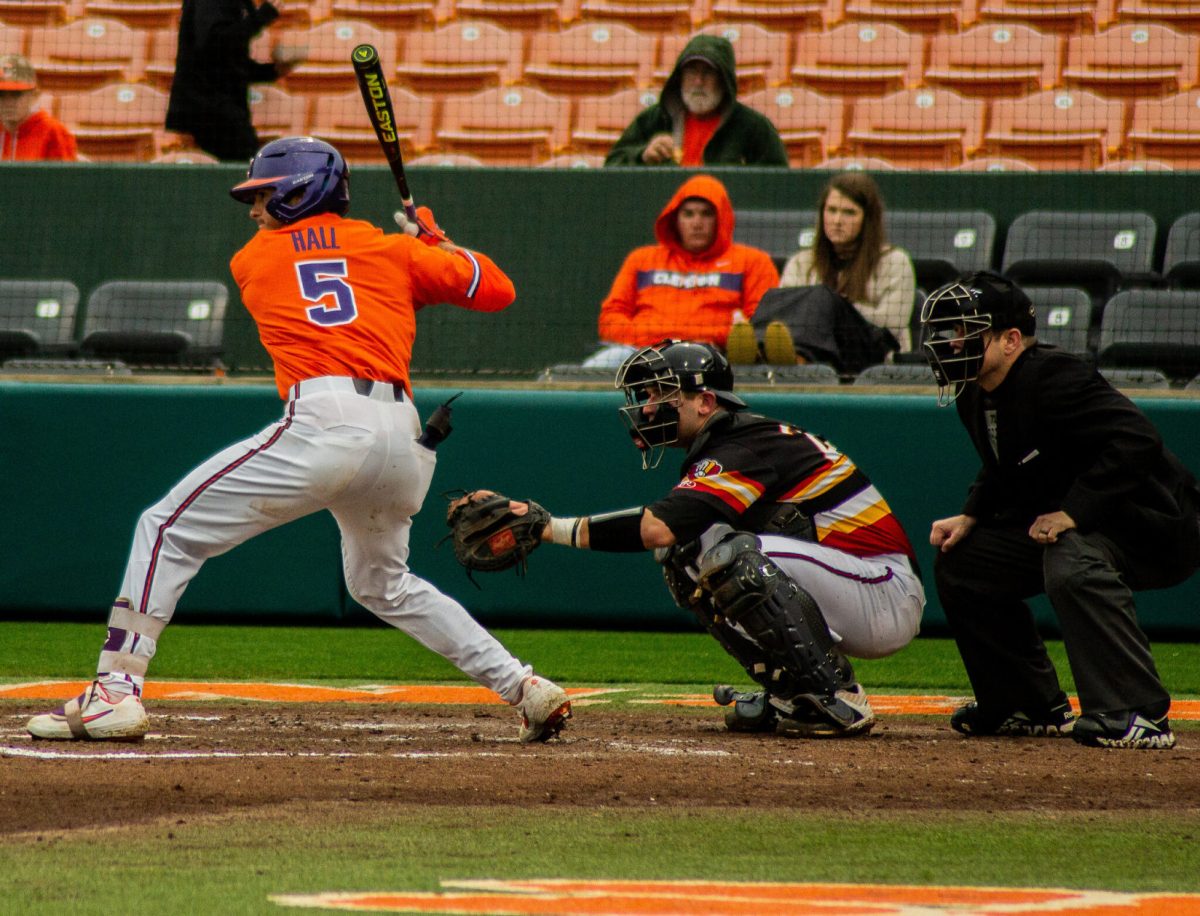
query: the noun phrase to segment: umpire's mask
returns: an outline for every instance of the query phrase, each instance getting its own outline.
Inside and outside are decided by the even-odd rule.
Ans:
[[[993,329],[1000,332],[1015,327],[1028,336],[1036,333],[1036,318],[1033,304],[1022,290],[1005,277],[991,271],[978,271],[942,286],[928,296],[921,309],[921,335],[923,351],[939,385],[938,404],[946,407],[955,400],[965,384],[978,379],[986,345],[985,335]]]

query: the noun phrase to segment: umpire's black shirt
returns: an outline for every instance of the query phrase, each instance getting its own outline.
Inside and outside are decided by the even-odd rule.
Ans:
[[[1073,519],[1081,533],[1100,531],[1129,553],[1153,558],[1168,577],[1181,582],[1200,562],[1200,534],[1196,515],[1200,502],[1195,478],[1165,446],[1152,422],[1084,360],[1051,346],[1038,344],[1021,353],[998,388],[986,393],[975,383],[968,383],[956,401],[957,410],[983,463],[962,511],[984,522],[1029,526],[1037,515],[1062,510]]]

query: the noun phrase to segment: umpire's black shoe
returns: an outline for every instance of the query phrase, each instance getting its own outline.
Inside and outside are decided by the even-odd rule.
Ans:
[[[1176,740],[1166,716],[1154,719],[1135,710],[1115,713],[1094,713],[1079,716],[1071,737],[1081,745],[1096,747],[1147,749],[1169,749],[1175,746]]]
[[[760,691],[747,693],[739,692],[727,685],[716,685],[713,691],[714,700],[718,705],[730,707],[725,712],[725,723],[728,731],[739,732],[766,733],[775,731],[779,714],[769,702],[765,691]]]
[[[1069,735],[1077,723],[1068,701],[1044,710],[1028,713],[1019,710],[999,713],[990,712],[972,701],[954,711],[949,722],[953,729],[967,736],[1055,737]]]

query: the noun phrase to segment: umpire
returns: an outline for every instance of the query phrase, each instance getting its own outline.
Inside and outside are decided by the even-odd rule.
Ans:
[[[1172,586],[1188,578],[1200,562],[1200,495],[1195,478],[1167,448],[1150,420],[1083,360],[1037,341],[1034,307],[1021,289],[1000,275],[985,271],[966,276],[930,294],[922,310],[925,354],[938,381],[942,406],[952,401],[983,463],[960,515],[934,521],[929,539],[938,552],[935,568],[937,590],[974,690],[975,700],[952,714],[951,727],[966,735],[1070,735],[1088,746],[1167,749],[1176,743],[1167,717],[1171,700],[1157,673],[1148,641],[1137,622],[1133,591]],[[1082,708],[1075,720],[1025,600],[1045,591],[1057,615]]]

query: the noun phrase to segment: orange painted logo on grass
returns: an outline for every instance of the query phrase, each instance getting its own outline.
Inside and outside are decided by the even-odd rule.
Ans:
[[[150,680],[145,685],[145,698],[153,700],[249,700],[253,701],[329,703],[333,702],[467,705],[504,703],[495,693],[483,687],[448,685],[389,685],[354,687],[336,687],[273,683],[158,681]],[[947,715],[964,702],[963,697],[872,694],[870,700],[875,712],[886,715]],[[625,688],[603,688],[569,687],[565,690],[573,700],[596,700],[605,694],[622,693],[623,699],[640,704],[709,707],[716,706],[710,694],[633,695]],[[78,695],[88,686],[88,682],[52,680],[0,686],[0,698],[21,699],[63,700]],[[1200,700],[1172,700],[1170,718],[1182,721],[1200,721]],[[1078,701],[1072,697],[1072,707],[1079,712]]]
[[[285,684],[224,682],[147,681],[144,690],[144,698],[160,700],[221,700],[232,699],[277,702],[300,702],[323,703],[337,702],[472,705],[505,703],[499,696],[487,688],[472,686],[406,685],[348,688]],[[0,686],[0,698],[41,699],[64,699],[78,694],[88,686],[88,682],[47,681],[35,683]],[[598,695],[609,691],[605,689],[565,688],[572,699]]]
[[[592,881],[565,879],[444,881],[445,893],[325,893],[309,895],[275,895],[269,899],[284,906],[375,912],[479,914],[585,916],[742,916],[820,914],[848,916],[908,916],[944,912],[962,916],[983,916],[1019,914],[1103,914],[1107,916],[1182,916],[1200,913],[1200,894],[1143,894],[1089,890],[967,887],[926,887],[893,885],[687,881]]]

